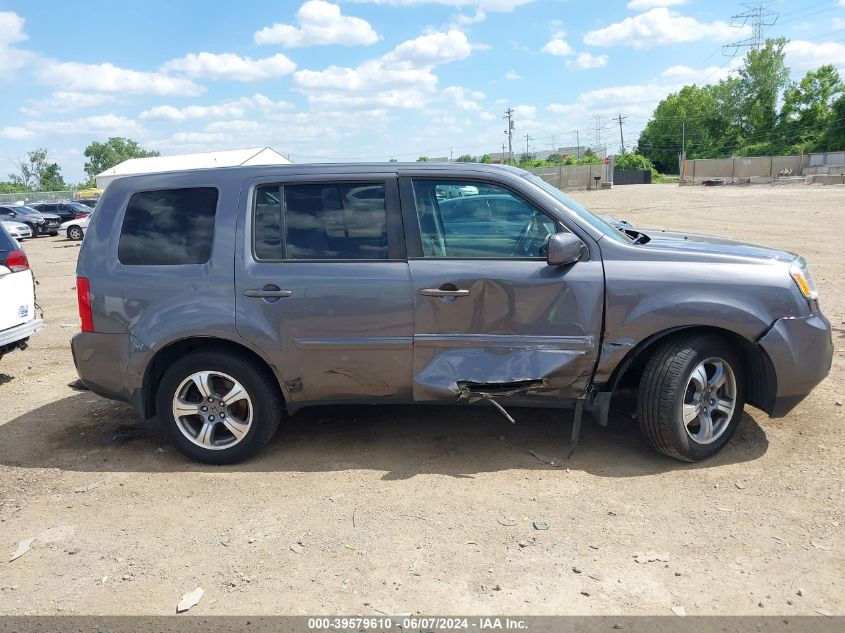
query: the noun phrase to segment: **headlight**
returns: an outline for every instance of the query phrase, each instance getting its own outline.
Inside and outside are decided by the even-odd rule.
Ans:
[[[797,257],[790,265],[789,271],[791,276],[799,288],[804,297],[811,300],[817,300],[818,294],[814,282],[807,267],[806,261],[801,257]]]

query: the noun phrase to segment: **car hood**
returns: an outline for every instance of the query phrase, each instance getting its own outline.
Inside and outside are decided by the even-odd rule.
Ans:
[[[790,252],[713,236],[693,233],[667,231],[659,229],[641,229],[651,239],[642,246],[651,249],[655,249],[705,253],[721,255],[730,255],[760,260],[772,260],[789,263],[798,256]]]
[[[61,216],[51,213],[40,213],[27,216],[20,216],[23,217],[27,217],[36,219],[53,220],[61,220]]]
[[[15,221],[2,220],[1,222],[5,227],[10,228],[16,230],[27,230],[30,228],[25,224]]]

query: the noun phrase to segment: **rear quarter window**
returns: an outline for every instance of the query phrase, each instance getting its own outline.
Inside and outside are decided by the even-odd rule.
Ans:
[[[218,189],[211,187],[147,191],[134,194],[128,203],[121,230],[118,248],[118,260],[125,265],[171,265],[202,264],[208,262],[212,247],[214,222],[218,197]]]

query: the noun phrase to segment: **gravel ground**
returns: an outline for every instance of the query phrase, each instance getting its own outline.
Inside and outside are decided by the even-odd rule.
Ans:
[[[683,606],[688,614],[844,614],[845,568],[843,561],[843,438],[845,387],[845,259],[842,248],[845,187],[683,188],[653,185],[574,194],[596,211],[612,213],[638,224],[707,232],[796,251],[809,259],[838,348],[830,377],[788,417],[776,421],[749,407],[733,442],[714,459],[695,465],[681,464],[648,451],[631,419],[630,402],[618,401],[608,430],[586,422],[579,451],[559,467],[536,458],[565,456],[572,413],[515,409],[519,425],[511,426],[491,408],[337,407],[303,411],[287,421],[258,458],[236,467],[209,467],[187,461],[170,446],[155,423],[136,420],[128,406],[65,387],[75,376],[68,341],[77,328],[73,270],[79,245],[57,236],[24,244],[40,283],[38,292],[47,325],[26,350],[0,360],[0,548],[0,614],[172,614],[182,595],[201,585],[205,593],[191,614],[436,613],[587,614],[669,614]],[[20,540],[37,537],[27,554],[7,562]]]

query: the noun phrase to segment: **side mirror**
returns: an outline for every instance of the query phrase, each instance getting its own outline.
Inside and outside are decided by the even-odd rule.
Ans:
[[[551,235],[548,242],[547,255],[547,263],[551,266],[557,266],[568,265],[576,262],[581,258],[584,246],[581,240],[571,233],[565,232]]]

